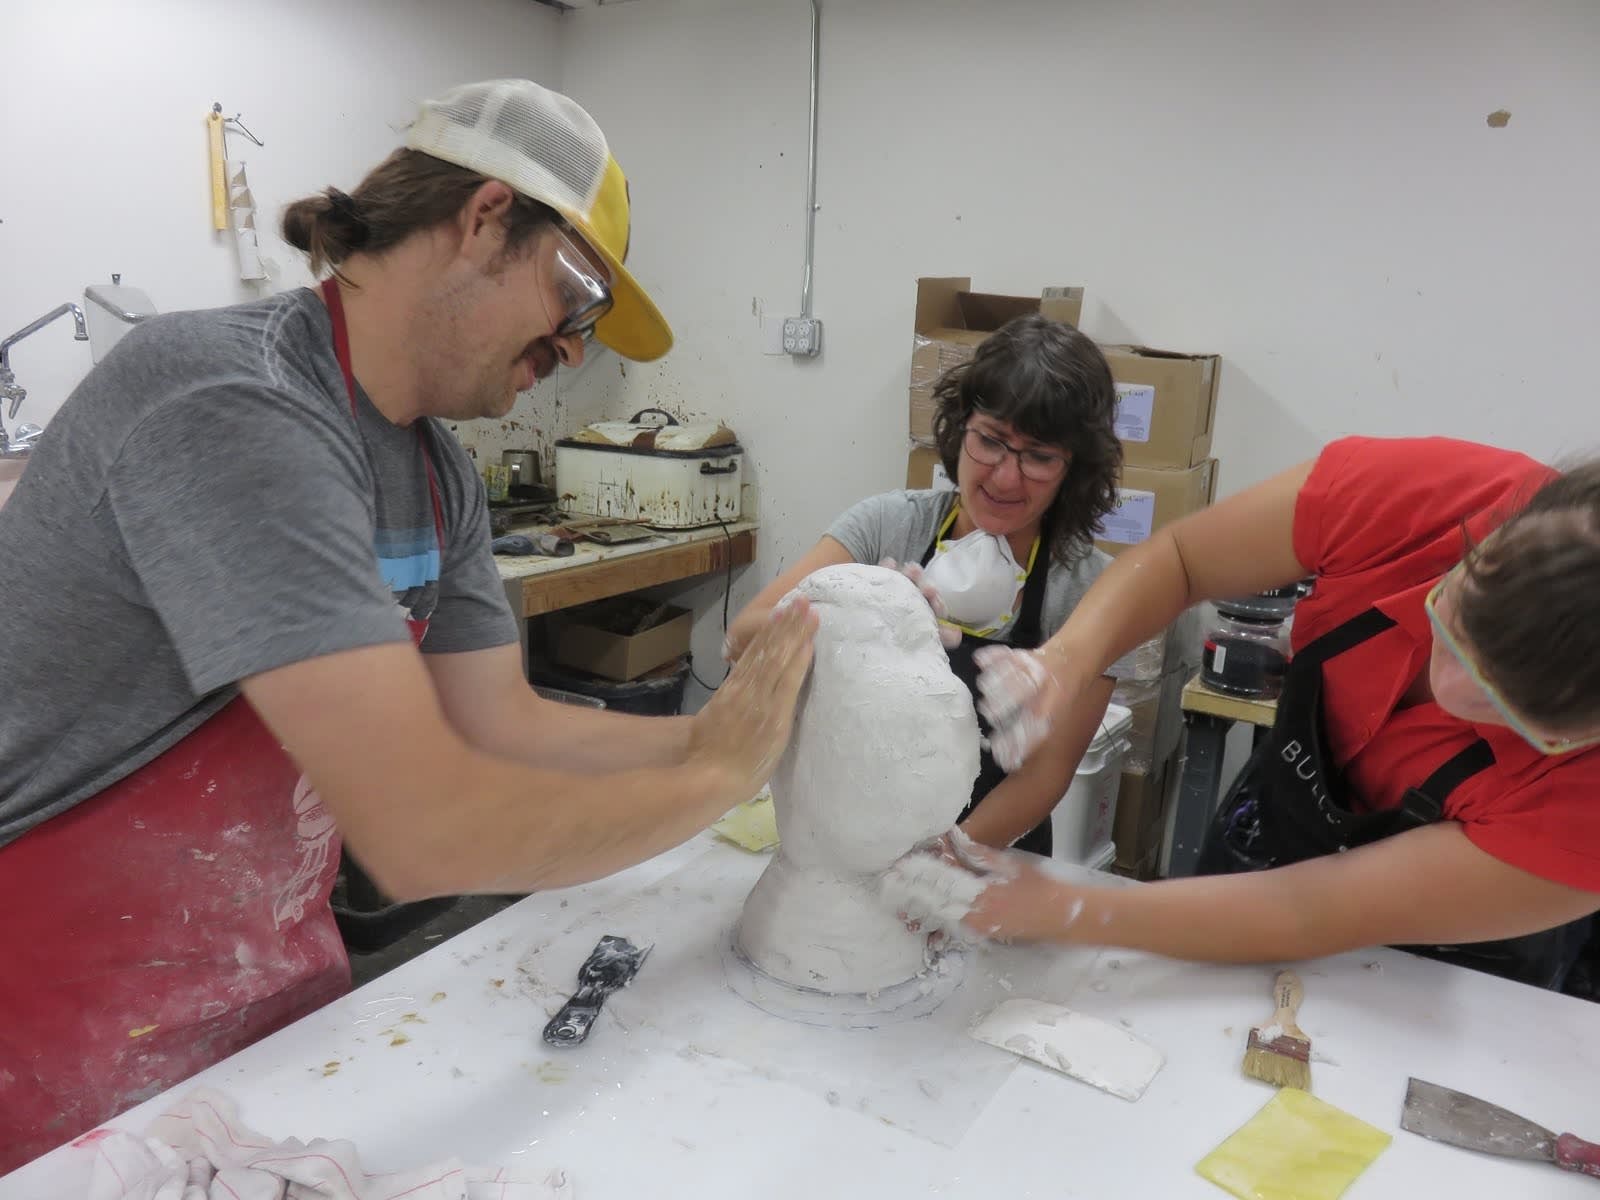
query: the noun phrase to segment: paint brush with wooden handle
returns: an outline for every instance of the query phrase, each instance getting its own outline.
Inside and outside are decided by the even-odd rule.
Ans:
[[[1277,1086],[1310,1090],[1310,1039],[1296,1024],[1297,1011],[1303,998],[1303,987],[1297,973],[1285,970],[1277,975],[1274,986],[1275,1011],[1267,1024],[1251,1029],[1242,1066],[1244,1075]]]

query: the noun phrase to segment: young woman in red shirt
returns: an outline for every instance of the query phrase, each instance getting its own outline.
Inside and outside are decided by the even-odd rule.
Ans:
[[[993,745],[1004,766],[1021,760],[1049,735],[1050,720],[1124,652],[1200,601],[1256,592],[1314,575],[1314,590],[1296,608],[1291,661],[1274,726],[1219,807],[1202,854],[1201,876],[1132,888],[1102,888],[1064,881],[1025,857],[976,847],[970,860],[993,875],[966,924],[994,938],[1114,945],[1207,962],[1300,960],[1376,944],[1394,944],[1544,987],[1560,987],[1600,902],[1600,461],[1561,474],[1518,453],[1447,439],[1385,440],[1350,438],[1330,444],[1317,458],[1157,532],[1106,571],[1055,636],[1036,652],[994,648],[982,652],[979,706],[997,730]]]

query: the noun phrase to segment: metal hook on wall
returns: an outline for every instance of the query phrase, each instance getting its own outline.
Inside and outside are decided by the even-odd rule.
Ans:
[[[221,123],[225,126],[230,125],[234,126],[258,147],[264,147],[264,143],[244,126],[240,118],[240,114],[236,113],[234,116],[223,118]],[[212,109],[213,113],[220,116],[222,112],[221,102],[214,102]]]

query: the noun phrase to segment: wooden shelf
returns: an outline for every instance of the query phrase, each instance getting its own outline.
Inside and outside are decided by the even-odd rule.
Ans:
[[[574,555],[565,558],[502,556],[495,558],[514,611],[526,618],[648,587],[723,571],[755,560],[757,524],[745,520],[727,526],[663,533],[647,540],[614,547],[579,542]],[[539,532],[538,526],[512,532]]]
[[[1203,685],[1198,674],[1183,687],[1180,705],[1184,711],[1197,713],[1269,727],[1274,723],[1277,711],[1276,700],[1250,699],[1225,695]]]

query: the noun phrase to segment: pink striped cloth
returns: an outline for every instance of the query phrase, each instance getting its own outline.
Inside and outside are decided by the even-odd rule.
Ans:
[[[453,1159],[400,1173],[370,1174],[362,1170],[355,1146],[347,1140],[314,1139],[307,1144],[293,1138],[276,1143],[243,1125],[232,1100],[217,1091],[199,1088],[152,1124],[143,1138],[120,1132],[97,1131],[74,1144],[96,1155],[87,1200],[570,1200],[572,1193],[564,1172],[552,1171],[540,1178],[515,1178],[503,1170],[465,1168]]]

